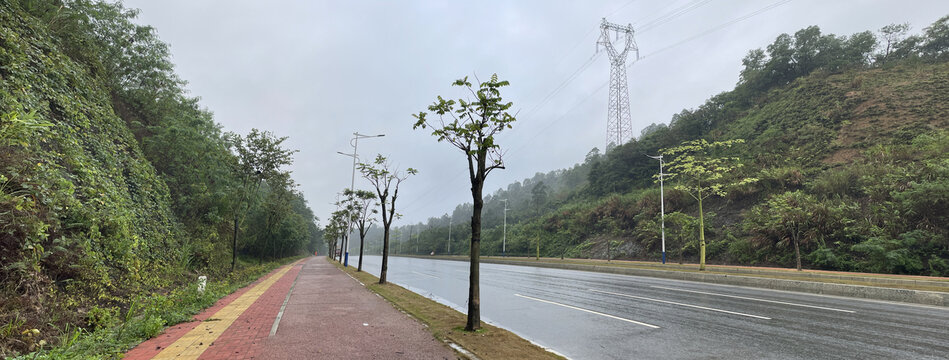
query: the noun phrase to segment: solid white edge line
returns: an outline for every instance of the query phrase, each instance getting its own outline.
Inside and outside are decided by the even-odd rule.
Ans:
[[[679,289],[670,287],[658,286],[650,286],[650,287],[668,290],[695,293],[702,294],[725,297],[741,299],[764,302],[780,304],[794,306],[811,308],[848,313],[855,313],[857,311],[832,308],[813,305],[802,304],[780,301],[733,295],[715,293],[695,290]]]
[[[628,322],[647,327],[655,329],[661,328],[658,326],[649,324],[637,321],[603,313],[591,310],[551,301],[518,294],[515,293],[514,295],[520,297],[537,301],[560,306],[572,309],[586,312],[606,317]]]
[[[589,291],[613,295],[644,300],[657,302],[706,310],[731,314],[767,320],[771,320],[770,317],[748,314],[732,311],[708,307],[696,305],[681,303],[670,301],[638,296],[626,294],[597,290],[593,289],[589,289]]]
[[[299,276],[302,271],[302,264],[301,269],[298,273],[294,280],[282,305],[276,317],[270,333],[268,337],[273,337],[275,336],[280,322],[284,313],[289,300],[294,289],[296,283],[299,278]]]
[[[428,276],[433,278],[440,279],[439,277],[432,275],[415,271],[411,271],[411,272],[419,275]]]

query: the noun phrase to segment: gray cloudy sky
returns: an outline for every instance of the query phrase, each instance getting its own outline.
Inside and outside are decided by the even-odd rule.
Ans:
[[[725,0],[505,1],[271,1],[126,0],[125,6],[142,9],[138,21],[156,27],[160,38],[170,44],[178,74],[189,83],[188,88],[227,130],[244,133],[256,127],[289,137],[288,146],[300,150],[291,169],[312,208],[322,220],[334,209],[335,193],[350,185],[351,159],[335,152],[351,152],[349,141],[354,131],[387,137],[360,141],[359,154],[367,159],[380,152],[404,167],[416,167],[421,173],[403,183],[397,205],[403,223],[420,221],[450,211],[457,204],[471,200],[463,154],[446,143],[438,143],[427,131],[412,131],[412,114],[425,109],[437,95],[456,98],[465,94],[449,84],[459,77],[475,74],[483,79],[495,73],[512,84],[501,93],[521,110],[517,123],[497,140],[506,151],[506,169],[491,173],[485,188],[489,194],[508,183],[578,163],[592,147],[604,148],[609,69],[605,53],[541,107],[539,103],[593,56],[601,18],[641,29],[635,37],[644,58],[627,70],[634,132],[654,122],[668,123],[673,113],[700,105],[707,97],[732,88],[737,81],[741,58],[751,49],[767,46],[778,35],[816,24],[826,33],[846,35],[898,22],[909,22],[915,34],[949,11],[949,1],[794,0],[713,32],[708,31],[778,2]],[[645,26],[689,3],[698,7],[652,27]],[[357,178],[357,187],[369,188],[369,184]]]

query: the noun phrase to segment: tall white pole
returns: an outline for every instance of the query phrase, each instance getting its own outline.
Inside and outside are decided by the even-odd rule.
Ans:
[[[353,145],[353,158],[352,173],[350,191],[354,192],[354,186],[355,172],[359,134],[356,132],[354,132]],[[352,214],[349,214],[348,219],[346,238],[344,241],[345,245],[345,254],[344,267],[348,267],[349,240],[351,235],[352,229]],[[351,196],[355,196],[353,192]]]
[[[659,157],[660,165],[660,186],[661,208],[661,225],[662,247],[662,263],[665,264],[666,260],[665,235],[664,237],[664,200],[663,177],[663,162],[661,154]]]
[[[503,199],[504,204],[504,220],[503,224],[502,241],[502,256],[506,256],[506,214],[508,210],[507,205],[507,199]]]
[[[665,246],[664,225],[664,200],[663,177],[664,177],[663,170],[663,155],[653,156],[645,155],[651,158],[659,160],[659,167],[660,171],[659,175],[660,185],[660,191],[661,213],[661,228],[662,250],[662,263],[665,264],[666,262],[666,250]]]
[[[336,196],[336,204],[335,202],[336,207],[336,211],[338,212],[340,207],[340,193],[337,193]],[[335,244],[334,242],[334,247],[333,252],[330,256],[335,262],[336,258],[336,251]],[[335,240],[339,240],[338,236]],[[341,247],[340,245],[340,249],[341,251]]]
[[[365,135],[354,132],[354,136],[351,144],[354,149],[352,154],[338,153],[349,156],[352,156],[353,160],[351,182],[350,190],[355,192],[354,186],[355,174],[355,170],[357,161],[358,139],[363,138],[380,137],[385,136],[384,134],[376,135]],[[348,266],[348,258],[350,239],[353,224],[351,215],[347,220],[347,232],[344,239],[344,247],[345,253],[344,266]]]
[[[450,254],[451,236],[452,222],[453,219],[450,216],[450,222],[449,227],[448,238],[447,251],[447,255],[451,255]]]

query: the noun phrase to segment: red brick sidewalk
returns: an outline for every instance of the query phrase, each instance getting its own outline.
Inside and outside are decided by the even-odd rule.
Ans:
[[[179,359],[318,359],[339,357],[362,359],[456,359],[454,352],[424,329],[423,325],[399,311],[334,266],[325,257],[311,257],[293,265],[249,306],[204,350],[200,349],[169,357]],[[126,354],[126,359],[151,359],[199,326],[215,321],[211,316],[232,304],[244,294],[253,295],[250,290],[273,276],[281,276],[281,268],[219,301],[213,306],[195,317],[196,321],[173,326],[157,337],[143,343]],[[293,284],[293,289],[275,336],[269,336],[276,317]]]
[[[294,267],[275,283],[261,296],[201,355],[199,359],[254,359],[259,352],[262,340],[267,338],[269,331],[290,287],[302,267],[302,261],[289,265]],[[253,283],[221,299],[214,305],[194,317],[195,321],[179,324],[168,328],[160,335],[142,343],[127,353],[125,359],[151,359],[180,338],[252,288],[261,282],[277,274],[283,268],[281,267],[262,277]]]
[[[421,323],[396,309],[390,304],[338,269],[325,258],[309,258],[301,272],[278,329],[276,336],[265,342],[262,354],[268,359],[456,359],[456,354],[442,342],[435,339]]]

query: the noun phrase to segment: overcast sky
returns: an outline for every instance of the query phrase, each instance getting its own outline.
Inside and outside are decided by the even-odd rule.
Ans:
[[[382,138],[361,140],[358,151],[365,160],[383,153],[402,167],[416,168],[421,172],[403,183],[397,205],[403,224],[438,216],[471,199],[463,154],[422,130],[412,131],[412,114],[425,109],[439,95],[454,98],[466,95],[450,83],[457,78],[474,75],[484,79],[495,73],[512,84],[501,92],[520,112],[513,129],[502,133],[497,141],[506,152],[506,170],[493,171],[485,186],[486,193],[541,172],[568,167],[580,162],[592,147],[605,148],[609,68],[605,53],[545,103],[541,101],[593,56],[601,18],[620,24],[633,23],[642,59],[628,69],[629,96],[634,134],[651,123],[668,123],[673,113],[700,105],[710,96],[734,88],[743,56],[751,49],[765,47],[781,33],[791,33],[810,25],[818,25],[824,33],[844,35],[909,21],[915,34],[949,11],[949,1],[856,1],[797,0],[791,1],[684,0],[548,1],[268,1],[128,0],[125,6],[142,9],[138,21],[155,27],[161,39],[170,44],[177,72],[225,130],[245,133],[256,127],[289,137],[288,147],[300,150],[291,169],[316,216],[325,219],[334,208],[335,194],[350,185],[352,160],[335,152],[351,152],[352,132],[387,135]],[[776,3],[781,5],[737,22],[731,22]],[[357,177],[356,186],[369,189],[369,183]],[[666,18],[678,8],[691,10]]]

